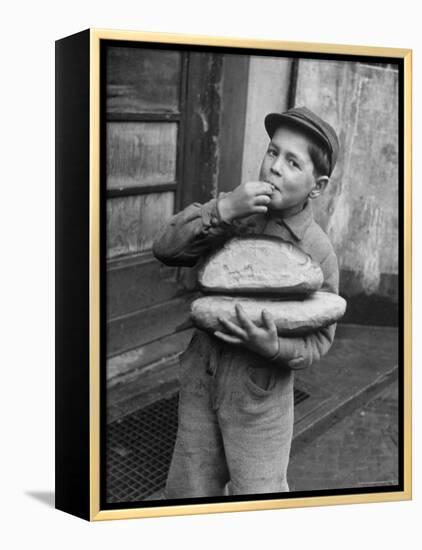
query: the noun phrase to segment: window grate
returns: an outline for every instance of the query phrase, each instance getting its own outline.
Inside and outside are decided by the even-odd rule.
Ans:
[[[138,411],[110,424],[107,429],[107,455],[106,459],[107,471],[107,503],[141,501],[164,487],[173,451],[177,430],[178,393],[174,393],[171,397],[160,400]],[[309,397],[308,393],[295,388],[294,395],[296,405]]]

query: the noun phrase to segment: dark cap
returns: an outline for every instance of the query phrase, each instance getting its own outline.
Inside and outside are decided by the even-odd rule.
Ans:
[[[293,124],[306,129],[323,142],[327,147],[330,154],[330,176],[337,161],[339,150],[339,141],[336,133],[332,126],[330,125],[306,107],[294,107],[282,113],[271,113],[266,116],[264,122],[268,135],[272,138],[277,128],[286,123]]]

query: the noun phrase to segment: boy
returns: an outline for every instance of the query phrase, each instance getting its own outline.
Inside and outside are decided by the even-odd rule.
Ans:
[[[241,307],[236,306],[238,325],[223,318],[219,320],[224,329],[212,335],[200,330],[196,331],[187,349],[181,356],[181,365],[178,433],[166,488],[166,499],[221,496],[229,481],[231,494],[275,493],[289,490],[286,477],[293,429],[293,388],[294,370],[307,367],[328,351],[334,339],[335,324],[303,337],[279,337],[272,316],[266,310],[262,314],[263,325],[259,328],[247,317]],[[231,236],[248,233],[271,235],[290,241],[320,263],[324,276],[323,290],[338,293],[338,270],[336,256],[327,236],[313,219],[310,202],[324,191],[338,156],[339,143],[334,129],[306,107],[292,108],[283,114],[271,113],[265,119],[265,127],[271,140],[261,165],[259,180],[241,184],[230,193],[223,193],[203,205],[195,203],[173,217],[154,243],[154,252],[157,258],[169,265],[192,266]]]

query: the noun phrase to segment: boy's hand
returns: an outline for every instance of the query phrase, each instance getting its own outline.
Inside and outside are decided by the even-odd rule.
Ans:
[[[225,221],[230,222],[235,219],[243,218],[256,213],[266,213],[268,209],[268,205],[271,201],[271,196],[273,192],[273,188],[270,183],[259,181],[250,181],[240,185],[227,195],[222,198],[218,203],[218,207],[221,219]]]
[[[263,310],[262,314],[263,326],[260,327],[253,323],[246,314],[241,306],[236,304],[236,312],[239,323],[238,325],[224,318],[219,318],[220,323],[226,328],[229,333],[218,331],[214,332],[215,336],[231,344],[242,345],[268,359],[275,357],[279,350],[279,342],[276,325],[272,316],[267,310]]]

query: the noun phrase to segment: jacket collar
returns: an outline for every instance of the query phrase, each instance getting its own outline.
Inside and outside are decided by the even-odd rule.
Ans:
[[[299,212],[291,216],[284,218],[281,217],[277,219],[277,223],[282,224],[288,229],[297,240],[302,240],[304,235],[306,231],[310,225],[313,219],[313,213],[311,203],[308,199],[305,204],[303,209]]]

